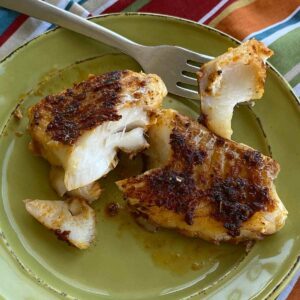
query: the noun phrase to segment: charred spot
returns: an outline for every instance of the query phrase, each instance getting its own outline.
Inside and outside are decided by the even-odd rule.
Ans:
[[[143,95],[139,92],[135,92],[133,95],[135,99],[140,99],[142,96]]]
[[[222,74],[222,70],[217,70],[217,74],[220,75]]]
[[[269,203],[269,193],[267,188],[250,182],[247,179],[230,177],[224,180],[220,179],[216,179],[208,193],[209,198],[215,202],[215,209],[214,216],[219,220],[223,222],[224,226],[228,231],[231,236],[239,236],[239,229],[242,223],[246,221],[257,211],[264,209]]]
[[[35,126],[39,125],[40,115],[39,111],[36,109],[34,109],[33,116],[33,123]]]
[[[48,124],[46,131],[51,133],[53,139],[59,141],[63,142],[65,144],[73,144],[76,140],[80,133],[80,132],[77,127],[77,126],[74,122],[67,120],[66,120],[59,114],[54,117],[53,121]]]
[[[139,85],[141,87],[145,87],[146,85],[146,81],[144,80],[140,82]]]
[[[221,147],[225,144],[225,140],[223,138],[219,137],[217,137],[216,142],[216,146]]]
[[[80,93],[74,96],[74,99],[78,100],[76,101],[81,101],[85,99],[86,98],[86,94],[87,93],[83,92],[81,93]]]
[[[185,128],[189,128],[191,124],[188,122],[187,121],[184,125]]]
[[[230,151],[228,151],[225,153],[225,157],[229,160],[230,160],[234,159],[234,155],[232,151],[228,150]]]
[[[74,95],[74,91],[72,89],[68,88],[65,93],[67,97],[68,96],[69,97]]]
[[[193,225],[194,209],[190,209],[186,212],[185,217],[184,219],[185,221],[188,225]]]
[[[121,90],[120,80],[123,73],[122,71],[115,71],[99,76],[91,76],[87,81],[74,85],[74,89],[68,89],[64,92],[58,95],[54,95],[46,96],[44,100],[36,106],[33,119],[34,125],[38,125],[40,117],[38,110],[41,106],[50,111],[52,118],[45,131],[55,140],[67,145],[73,145],[83,131],[92,129],[107,121],[117,121],[122,117],[117,113],[116,106],[119,101],[119,93]]]
[[[205,126],[206,126],[207,122],[207,115],[203,113],[201,113],[197,120],[199,124],[201,124]]]
[[[107,215],[111,217],[113,217],[117,215],[118,215],[120,208],[121,208],[119,204],[115,202],[112,202],[108,203],[105,210]]]
[[[66,242],[70,245],[72,244],[70,243],[68,238],[70,233],[70,231],[61,231],[60,229],[56,229],[55,231],[54,229],[54,232],[58,239]]]
[[[257,151],[251,150],[247,150],[243,155],[243,159],[252,167],[258,167],[262,166],[263,162],[262,154]]]
[[[212,90],[211,86],[208,86],[205,88],[205,92],[209,95],[212,91]]]
[[[170,136],[170,142],[173,152],[174,158],[179,161],[183,161],[186,168],[190,168],[189,169],[193,167],[193,165],[202,164],[206,157],[207,157],[207,153],[204,151],[200,149],[195,149],[189,145],[184,136],[184,135],[174,128]]]

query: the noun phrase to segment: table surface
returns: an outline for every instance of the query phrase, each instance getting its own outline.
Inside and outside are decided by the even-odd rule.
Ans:
[[[180,1],[136,0],[119,1],[103,0],[96,1],[92,0],[79,1],[82,5],[77,4],[78,0],[71,1],[65,0],[45,0],[54,4],[58,4],[62,7],[84,17],[101,13],[109,13],[123,11],[134,11],[160,13],[178,16],[209,25],[227,33],[241,40],[248,38],[254,33],[253,37],[263,40],[277,54],[271,60],[272,64],[284,75],[294,89],[298,96],[300,96],[300,91],[299,72],[294,72],[292,68],[299,63],[299,28],[294,27],[298,23],[300,19],[299,13],[294,13],[298,10],[299,0],[271,1],[256,0],[247,2],[235,0],[229,1],[215,1],[203,0],[203,5],[199,5],[199,0]],[[0,44],[2,43],[0,51],[0,58],[5,56],[17,47],[24,43],[48,28],[41,22],[30,18],[26,20],[24,17],[20,23],[20,17],[14,13],[5,11],[6,19],[2,17],[0,24]],[[300,279],[296,284],[287,300],[300,300]],[[285,30],[284,36],[279,34],[283,29],[292,28],[293,26],[293,30]],[[16,38],[9,38],[16,33]],[[269,29],[270,25],[274,28],[270,31]]]
[[[300,279],[299,279],[292,291],[288,298],[288,300],[299,300],[300,298]]]

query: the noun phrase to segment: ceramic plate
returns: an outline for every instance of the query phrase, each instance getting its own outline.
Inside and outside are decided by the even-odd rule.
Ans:
[[[26,112],[29,107],[47,94],[55,93],[87,77],[89,73],[99,74],[110,70],[125,69],[140,70],[140,66],[132,59],[104,45],[65,30],[57,29],[41,36],[14,52],[0,64],[0,122],[1,130],[0,145],[1,191],[0,214],[1,241],[0,254],[0,299],[58,299],[62,298],[91,299],[185,299],[189,298],[204,299],[256,299],[275,298],[296,270],[299,252],[300,168],[300,124],[299,103],[289,87],[273,68],[269,68],[265,95],[252,110],[246,107],[241,107],[235,111],[233,123],[234,139],[254,147],[278,160],[282,169],[276,183],[278,191],[289,212],[286,226],[277,234],[254,244],[247,253],[244,245],[214,245],[200,240],[183,237],[171,231],[161,230],[155,234],[147,232],[136,224],[124,209],[114,218],[105,215],[105,205],[111,201],[124,202],[114,183],[116,179],[141,172],[142,160],[138,157],[128,165],[128,159],[123,157],[117,169],[100,183],[106,190],[99,201],[93,205],[97,212],[97,241],[89,250],[80,251],[62,242],[25,212],[22,200],[26,198],[53,199],[58,198],[50,187],[48,180],[49,164],[42,159],[34,156],[28,151],[29,136],[26,131],[27,121]],[[219,55],[229,47],[237,45],[233,39],[212,29],[185,20],[157,15],[137,14],[119,14],[99,17],[92,20],[136,41],[147,45],[174,44],[213,56]],[[172,107],[189,116],[196,117],[199,110],[199,103],[169,95],[164,101],[164,107]],[[25,118],[18,120],[13,113],[18,106]]]

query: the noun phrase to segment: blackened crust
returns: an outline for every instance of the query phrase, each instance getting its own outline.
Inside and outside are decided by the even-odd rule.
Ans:
[[[126,198],[138,199],[138,205],[135,201],[136,208],[141,209],[145,212],[155,206],[183,215],[185,223],[192,225],[200,207],[210,207],[209,213],[211,217],[222,223],[228,234],[234,237],[239,236],[242,223],[248,220],[255,212],[275,209],[270,192],[271,176],[276,176],[279,170],[278,164],[270,158],[264,156],[258,152],[217,136],[201,125],[184,117],[176,115],[173,128],[169,138],[172,152],[169,162],[165,167],[152,170],[140,176],[130,178],[119,185],[125,194]],[[213,148],[207,145],[213,143]],[[200,139],[200,143],[195,141]]]
[[[30,126],[35,126],[39,125],[42,112],[50,115],[50,121],[45,131],[50,135],[52,139],[68,145],[73,145],[83,131],[91,129],[96,127],[107,121],[116,121],[122,117],[117,113],[116,106],[120,100],[119,95],[121,88],[120,80],[122,76],[126,71],[115,71],[98,76],[92,76],[86,81],[74,85],[72,89],[68,89],[60,94],[47,96],[33,108],[33,120]]]

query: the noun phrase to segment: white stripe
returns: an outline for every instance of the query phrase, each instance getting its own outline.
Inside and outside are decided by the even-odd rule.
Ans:
[[[299,83],[293,88],[295,93],[299,98],[300,96],[300,83]]]
[[[268,30],[269,29],[270,29],[287,21],[293,17],[300,9],[300,5],[293,13],[283,20],[272,25],[264,28],[258,31],[252,33],[246,37],[245,37],[243,41],[247,40],[251,38],[256,35]]]
[[[86,18],[88,17],[90,13],[84,8],[78,4],[76,3],[75,3],[70,7],[69,11],[73,13],[83,17]]]
[[[98,15],[100,14],[109,7],[117,2],[119,0],[90,0],[86,2],[81,5],[93,15]]]
[[[51,24],[33,18],[29,18],[20,26],[12,36],[10,36],[8,40],[1,46],[0,51],[0,57],[4,57],[5,56],[21,45],[25,43],[39,34],[45,31]]]
[[[298,63],[298,64],[294,66],[291,70],[287,72],[284,76],[287,81],[290,81],[300,73],[300,63]]]
[[[45,2],[49,2],[48,3],[63,9],[68,5],[69,1],[70,0],[48,0]]]
[[[98,8],[91,13],[94,15],[98,15],[100,14],[105,10],[117,2],[119,0],[108,0],[107,2],[103,4]]]
[[[288,26],[278,31],[273,34],[262,40],[262,42],[266,44],[267,46],[271,44],[275,41],[289,32],[299,27],[300,27],[300,22],[297,23],[289,26]]]
[[[219,9],[225,5],[229,0],[223,0],[218,4],[211,10],[198,21],[198,23],[203,23],[216,13]]]
[[[0,48],[0,59],[4,57],[21,45],[32,39],[42,33],[46,31],[51,25],[50,23],[39,20],[31,17],[26,20],[14,33]],[[54,4],[61,8],[65,8],[65,6],[70,2],[67,0],[48,0],[49,3]]]

